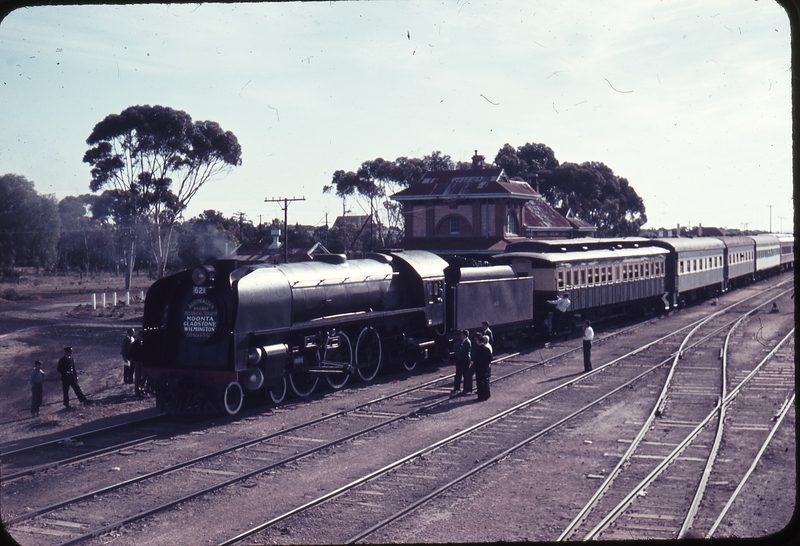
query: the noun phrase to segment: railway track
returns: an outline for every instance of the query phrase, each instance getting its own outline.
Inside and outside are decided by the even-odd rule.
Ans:
[[[650,456],[659,462],[637,483],[638,474],[648,466],[637,464],[636,457],[646,458],[641,452],[632,453],[621,461],[626,466],[623,484],[618,489],[626,495],[609,510],[601,502],[596,505],[597,512],[609,512],[584,536],[583,540],[603,539],[610,540],[629,539],[644,533],[648,538],[661,539],[684,538],[692,529],[704,535],[700,530],[709,519],[712,523],[730,497],[730,492],[726,490],[731,478],[744,473],[729,467],[717,474],[725,480],[708,481],[708,476],[713,465],[732,463],[740,465],[745,461],[757,461],[756,454],[763,445],[775,415],[771,407],[764,404],[760,395],[754,395],[762,403],[753,405],[754,390],[758,391],[765,386],[781,397],[788,391],[793,400],[794,375],[785,371],[794,361],[773,357],[788,339],[793,338],[793,329],[770,354],[708,413],[698,423],[693,420],[667,421],[649,429],[644,439],[662,436],[666,427],[683,428],[683,438],[676,442],[658,442],[668,453]],[[735,427],[734,434],[724,438],[736,438],[737,446],[731,446],[727,451],[739,450],[735,459],[723,457],[716,449],[723,438],[720,422],[724,419],[726,408],[730,417],[747,415],[748,425]],[[701,499],[703,503],[704,517],[696,519]],[[683,418],[697,419],[699,413],[689,411]],[[751,401],[737,399],[738,395],[746,392]],[[610,492],[605,496],[606,504],[617,496]],[[785,415],[786,402],[779,413]],[[632,481],[636,484],[632,487],[626,485]],[[766,405],[768,410],[765,415],[763,409]]]
[[[10,529],[40,536],[50,536],[64,544],[85,541],[131,523],[162,512],[212,491],[251,480],[303,459],[316,457],[346,443],[361,442],[379,429],[404,421],[417,419],[449,400],[448,395],[450,374],[382,398],[370,401],[286,430],[261,436],[194,459],[182,462],[130,480],[126,480],[5,520]],[[658,345],[663,353],[675,353],[675,347],[668,344],[665,339],[646,347],[640,347],[584,376],[572,378],[495,419],[477,424],[465,436],[477,434],[491,424],[513,431],[528,428],[532,422],[541,427],[544,416],[533,414],[523,418],[523,409],[535,405],[535,411],[549,414],[559,395],[574,398],[576,385],[588,398],[588,405],[599,403],[596,393],[598,389],[606,391],[608,397],[615,393],[606,385],[581,389],[579,385],[590,379],[600,382],[612,374],[602,373],[612,365],[617,370],[627,370],[613,380],[618,392],[626,385],[639,379],[636,375],[654,373],[664,367],[663,362],[644,371],[647,366],[633,366],[622,364],[631,357]],[[102,497],[123,487],[142,487],[143,482],[163,477],[174,481],[158,483],[157,491],[169,490],[171,498],[168,502],[152,502],[138,511],[112,521],[92,522],[82,515],[92,514],[91,505],[96,497]],[[548,359],[531,362],[530,356],[518,355],[510,373],[492,379],[495,383],[545,365],[575,352],[570,350]],[[193,476],[205,476],[211,484],[198,489],[199,480],[179,478],[177,470],[190,468]],[[433,447],[411,459],[431,459],[423,454],[441,451],[444,444]],[[143,491],[138,496],[156,500],[163,495]],[[499,455],[486,454],[483,458],[490,461]],[[618,341],[626,336],[624,332],[614,335]],[[556,420],[555,424],[572,417],[568,415]],[[553,402],[533,404],[547,398]],[[467,450],[473,440],[466,438]],[[306,514],[312,506],[308,506],[301,511]],[[323,424],[336,422],[326,429]],[[371,421],[370,426],[364,426],[364,421]],[[505,439],[500,444],[509,445]]]
[[[555,414],[556,404],[540,402],[563,393],[565,388],[583,383],[587,376],[599,374],[613,366],[617,372],[621,369],[620,363],[643,350],[655,347],[669,351],[675,343],[670,336],[632,351],[588,374],[578,377],[475,425],[398,460],[374,472],[265,522],[220,544],[227,546],[252,536],[259,542],[279,541],[281,530],[264,533],[289,520],[302,517],[302,526],[316,528],[330,521],[345,521],[351,525],[354,520],[369,528],[351,536],[336,534],[328,539],[335,542],[352,543],[367,539],[374,540],[373,535],[422,505],[445,493],[458,484],[571,421],[604,401],[663,368],[670,361],[664,360],[655,365],[627,366],[641,372],[614,387],[598,377],[583,393],[569,393],[572,398],[580,397],[579,408],[567,414]],[[703,325],[717,333],[722,326],[713,320],[726,313],[721,311],[695,327],[674,352],[675,356],[686,355],[692,348],[702,348],[711,337],[709,333],[690,347],[687,340]],[[417,500],[408,504],[408,489],[414,489]],[[361,510],[363,506],[369,506],[369,515],[365,518]],[[753,302],[758,306],[769,304],[769,300]],[[536,427],[535,433],[527,434],[534,422]],[[498,451],[497,445],[512,447]],[[753,309],[746,309],[743,316],[748,315]],[[378,541],[393,540],[382,537]],[[462,455],[466,452],[470,453],[469,458]],[[299,523],[287,526],[298,527]]]

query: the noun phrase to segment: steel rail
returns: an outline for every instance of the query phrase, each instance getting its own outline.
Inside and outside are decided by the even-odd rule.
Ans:
[[[619,504],[615,507],[584,537],[584,541],[592,540],[623,512],[633,501],[640,491],[644,489],[661,474],[666,467],[677,459],[677,458],[691,442],[715,416],[721,406],[730,404],[733,399],[737,396],[745,384],[749,382],[762,367],[794,332],[794,327],[759,364],[722,400],[718,400],[717,405],[686,437],[673,451],[669,454],[638,484],[634,487]]]
[[[318,505],[344,493],[399,466],[476,430],[504,418],[510,414],[584,379],[669,338],[693,325],[689,325],[634,350],[605,364],[521,403],[420,450],[322,496],[259,525],[219,544],[219,546],[228,546],[269,527],[298,513]],[[670,362],[674,355],[678,356],[681,352],[674,352],[668,358],[653,366],[587,405],[498,455],[492,458],[419,500],[410,506],[393,515],[359,535],[350,539],[350,543],[360,540],[382,527],[399,518],[477,472],[486,468],[526,445],[567,422]],[[688,350],[705,340],[701,340],[684,350]],[[522,372],[518,370],[502,378]]]
[[[17,523],[58,509],[63,507],[113,490],[187,467],[220,455],[234,451],[352,412],[375,403],[424,388],[451,377],[451,374],[402,391],[366,402],[351,408],[323,416],[265,436],[251,440],[162,469],[111,485],[7,520],[6,524]],[[272,463],[241,475],[139,513],[116,521],[101,528],[61,543],[61,546],[65,546],[95,537],[126,524],[146,517],[215,490],[225,487],[308,456],[417,414],[435,407],[450,398],[445,396],[441,399],[404,414],[396,416],[382,422]],[[515,355],[506,355],[497,361],[509,358]],[[504,376],[496,379],[501,380],[507,378]],[[532,366],[542,365],[538,363]]]
[[[666,339],[689,328],[693,328],[685,337],[674,357],[673,364],[660,394],[654,405],[653,409],[626,451],[619,461],[573,520],[569,523],[556,540],[561,541],[566,540],[577,528],[590,510],[592,510],[600,498],[608,489],[621,472],[630,458],[641,442],[660,411],[661,406],[666,397],[667,390],[674,372],[675,366],[685,351],[690,350],[714,336],[729,324],[724,324],[690,346],[685,346],[689,338],[700,328],[718,316],[727,312],[733,308],[756,297],[761,294],[755,294],[718,311],[668,335],[660,339]],[[770,303],[788,292],[787,290],[759,305],[756,309],[760,308]],[[737,320],[742,320],[755,311],[750,310]]]
[[[116,429],[120,429],[133,424],[140,424],[161,419],[165,414],[159,414],[157,415],[133,420],[88,431],[77,434],[62,437],[37,444],[20,448],[13,450],[4,450],[0,447],[0,456],[7,456],[35,450],[45,446],[57,444],[66,440],[85,437],[94,434],[106,432]]]
[[[727,404],[722,404],[719,408],[719,412],[714,442],[699,483],[678,535],[678,539],[685,538],[686,534],[689,530],[694,521],[702,499],[720,446],[724,431],[724,423],[726,415]],[[733,333],[750,314],[746,314],[739,319],[731,328],[726,336],[722,351],[721,388],[721,392],[720,399],[724,400],[727,394],[727,372],[728,350],[730,339]]]
[[[349,413],[378,402],[389,399],[422,389],[453,377],[453,373],[410,388],[360,404],[348,409],[321,417],[317,419],[256,439],[245,442],[218,452],[191,460],[169,468],[158,471],[116,484],[61,503],[20,516],[5,523],[11,523],[21,521],[81,500],[86,497],[92,496],[162,474],[193,464],[199,461],[255,444],[286,433]],[[64,544],[70,544],[91,536],[96,536],[121,525],[163,509],[165,505],[138,515],[105,527],[101,532],[97,531]],[[561,357],[576,350],[572,349],[559,354],[545,360],[515,371],[492,380],[492,384],[499,381],[542,365],[547,362]],[[411,412],[407,415],[398,417],[390,422],[407,417],[421,411],[431,408],[447,400],[443,399]],[[234,483],[252,475],[260,473],[281,463],[277,463],[229,481]],[[178,500],[168,504],[174,505],[209,491],[203,491]],[[585,377],[584,376],[568,382],[552,390],[565,387]],[[514,353],[495,360],[496,362],[519,355],[521,353]],[[641,326],[637,325],[605,337],[610,337]],[[619,358],[596,370],[595,372],[623,359]],[[300,455],[305,456],[327,446],[320,447]],[[210,491],[230,484],[228,482],[212,487]],[[334,444],[344,441],[350,437],[330,442]],[[389,422],[378,425],[367,430],[384,426]],[[640,349],[631,353],[632,356],[644,348]],[[362,431],[354,434],[362,434],[367,431]]]
[[[760,461],[767,447],[787,413],[794,403],[796,394],[793,392],[790,398],[785,401],[782,409],[775,423],[748,470],[734,491],[718,517],[704,538],[711,538],[726,515],[735,500]]]

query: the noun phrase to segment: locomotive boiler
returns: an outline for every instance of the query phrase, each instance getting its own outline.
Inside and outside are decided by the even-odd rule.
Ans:
[[[341,389],[351,377],[370,382],[390,358],[410,370],[431,353],[448,358],[455,328],[479,328],[481,319],[496,319],[505,339],[515,339],[518,331],[529,325],[533,314],[531,279],[518,279],[509,267],[458,267],[427,251],[390,251],[367,255],[365,259],[348,260],[342,255],[316,255],[313,261],[275,265],[242,265],[232,260],[219,260],[158,280],[147,293],[143,322],[143,372],[155,387],[157,404],[164,412],[177,413],[220,410],[230,414],[238,413],[246,396],[268,396],[273,403],[281,403],[289,390],[299,397],[309,396],[321,383],[332,389]]]

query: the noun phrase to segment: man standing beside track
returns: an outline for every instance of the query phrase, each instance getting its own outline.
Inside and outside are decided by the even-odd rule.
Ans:
[[[568,293],[561,293],[556,300],[548,300],[546,302],[555,306],[552,323],[551,333],[558,333],[565,321],[566,313],[571,303]]]
[[[475,373],[478,401],[486,401],[490,396],[490,385],[489,380],[491,373],[492,350],[490,345],[488,336],[483,336],[479,334],[476,338],[477,345],[475,350],[474,359]]]
[[[123,369],[123,382],[127,384],[134,382],[133,365],[130,354],[131,348],[135,340],[135,328],[129,328],[123,341],[121,350],[121,354],[124,362]]]
[[[69,389],[72,388],[81,403],[86,404],[91,403],[82,391],[77,381],[77,375],[72,354],[74,349],[68,346],[64,348],[64,355],[60,359],[57,366],[57,371],[61,374],[61,378],[63,394],[63,403],[66,408],[70,408],[69,399]]]
[[[454,344],[455,360],[455,365],[456,369],[454,381],[454,388],[451,394],[455,395],[460,393],[461,382],[463,377],[464,388],[463,393],[467,393],[472,392],[472,372],[470,371],[471,351],[471,344],[468,330],[462,330],[460,334],[460,340]]]
[[[588,372],[592,370],[591,357],[592,342],[594,337],[594,333],[589,320],[585,320],[583,324],[584,325],[583,334],[583,346],[584,368],[584,372]]]

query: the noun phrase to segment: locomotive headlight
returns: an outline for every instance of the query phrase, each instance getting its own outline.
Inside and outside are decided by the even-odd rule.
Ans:
[[[192,272],[192,279],[193,283],[197,286],[201,286],[209,282],[213,282],[215,278],[215,270],[212,266],[208,265],[202,265],[194,268]]]

